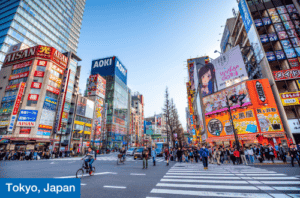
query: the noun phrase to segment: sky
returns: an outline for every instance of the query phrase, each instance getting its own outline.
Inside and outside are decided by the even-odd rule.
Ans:
[[[188,79],[186,63],[186,59],[207,55],[213,58],[219,56],[213,52],[220,49],[220,44],[221,38],[227,18],[233,17],[232,8],[238,9],[236,0],[199,0],[195,1],[189,0],[171,0],[167,1],[149,0],[87,0],[83,18],[82,25],[77,54],[82,60],[79,65],[81,65],[80,90],[84,91],[91,67],[91,63],[93,59],[102,58],[110,56],[117,56],[127,69],[127,84],[132,92],[138,92],[144,96],[144,113],[145,117],[149,117],[161,113],[164,103],[164,96],[166,87],[168,87],[170,99],[172,97],[178,110],[180,122],[185,129],[186,127],[186,118],[185,109],[187,106],[187,96],[186,83]]]

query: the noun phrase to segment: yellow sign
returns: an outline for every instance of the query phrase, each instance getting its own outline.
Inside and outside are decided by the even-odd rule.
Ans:
[[[82,122],[80,121],[75,120],[74,123],[74,124],[83,125],[90,127],[93,126],[91,124]]]
[[[280,95],[283,106],[298,105],[300,104],[299,100],[300,96],[300,92],[286,92],[284,93],[280,93]]]
[[[8,126],[9,125],[9,121],[0,121],[0,126]]]

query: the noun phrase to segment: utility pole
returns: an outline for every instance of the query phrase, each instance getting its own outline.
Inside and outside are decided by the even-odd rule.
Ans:
[[[240,147],[239,146],[239,142],[238,138],[234,125],[232,116],[231,111],[229,104],[229,100],[227,94],[226,97],[226,102],[230,117],[231,124],[233,129],[235,141],[235,145],[236,144],[238,151]]]

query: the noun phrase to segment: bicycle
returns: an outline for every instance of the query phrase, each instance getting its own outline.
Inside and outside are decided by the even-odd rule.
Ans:
[[[82,166],[76,173],[76,178],[82,178],[84,176],[84,172],[86,169],[86,173],[89,173],[90,169],[88,164],[88,167],[85,166],[85,162],[84,160]],[[92,168],[92,174],[91,172],[90,176],[94,175],[95,171],[95,167]]]
[[[118,154],[117,165],[122,164],[120,163],[124,164],[124,163],[126,159],[127,158],[123,157],[123,154]]]

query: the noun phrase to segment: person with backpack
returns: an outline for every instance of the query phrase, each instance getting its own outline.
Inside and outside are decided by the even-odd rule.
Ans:
[[[206,171],[208,168],[208,162],[209,152],[207,148],[205,146],[204,144],[200,150],[200,155],[202,159],[204,168]]]
[[[281,160],[282,158],[283,163],[287,163],[286,158],[286,150],[283,148],[281,143],[280,142],[278,150],[278,155],[279,153]]]

